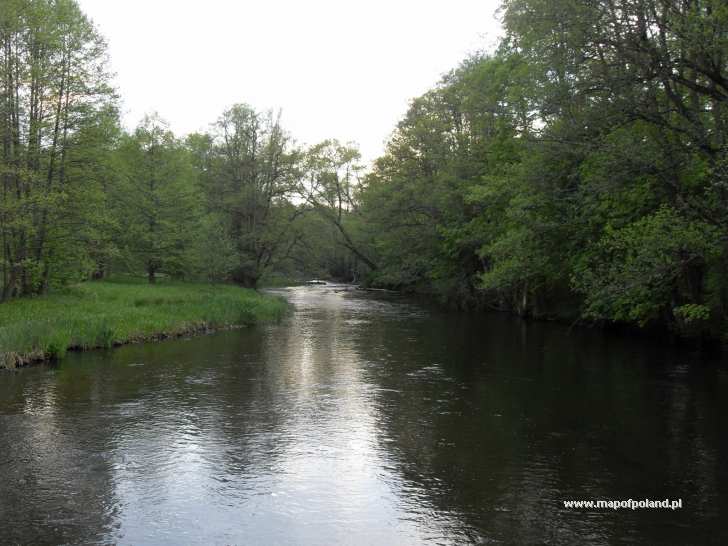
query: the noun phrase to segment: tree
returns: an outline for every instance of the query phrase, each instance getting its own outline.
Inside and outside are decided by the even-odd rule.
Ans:
[[[309,148],[306,152],[302,167],[303,171],[298,188],[298,193],[308,206],[335,230],[338,235],[336,242],[372,270],[377,270],[377,265],[369,255],[364,242],[358,239],[359,228],[358,197],[362,183],[361,176],[363,168],[360,162],[361,157],[357,148],[352,144],[344,145],[335,140],[327,140]],[[357,271],[350,271],[350,276],[357,277]]]
[[[58,258],[67,254],[68,249],[81,250],[87,239],[87,230],[77,228],[85,221],[77,215],[66,215],[67,210],[88,210],[74,203],[77,198],[82,205],[86,196],[97,193],[101,181],[96,177],[85,178],[77,166],[85,161],[94,161],[84,148],[91,134],[113,137],[114,131],[96,131],[94,127],[115,125],[115,98],[105,66],[106,58],[105,43],[73,0],[6,0],[0,13],[0,138],[2,142],[0,212],[0,259],[2,266],[2,283],[0,299],[46,291],[51,279],[80,278],[87,272],[88,260],[65,260]],[[89,151],[95,155],[104,149],[103,145],[93,145]],[[82,251],[76,257],[85,258],[88,254]]]
[[[535,316],[555,316],[646,324],[652,322],[682,328],[689,320],[710,322],[716,333],[728,319],[728,285],[726,278],[728,227],[726,179],[726,111],[728,63],[728,12],[722,2],[707,0],[688,1],[624,0],[585,2],[574,0],[508,0],[502,5],[506,35],[495,55],[469,58],[430,91],[414,100],[360,194],[358,205],[378,266],[371,282],[436,293],[451,302],[489,306]]]
[[[117,187],[113,191],[118,226],[117,241],[127,268],[133,271],[140,267],[144,269],[150,283],[154,283],[159,273],[180,277],[192,270],[194,239],[198,231],[200,219],[200,200],[188,151],[180,141],[175,138],[165,122],[156,115],[146,116],[134,133],[125,137],[119,149],[122,176]]]
[[[201,184],[207,197],[207,211],[217,215],[224,224],[225,232],[235,246],[236,265],[229,273],[231,280],[245,286],[254,288],[265,271],[287,257],[296,242],[295,232],[289,228],[301,212],[289,202],[296,185],[298,154],[292,147],[290,138],[281,126],[279,116],[274,116],[272,112],[260,113],[246,105],[236,105],[224,112],[215,125],[213,134],[205,138],[199,136],[196,140],[197,164],[205,167],[201,172]]]

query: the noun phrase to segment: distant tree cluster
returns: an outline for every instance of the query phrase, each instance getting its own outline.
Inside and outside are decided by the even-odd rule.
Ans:
[[[237,104],[223,112],[207,133],[176,137],[157,115],[148,116],[132,134],[120,128],[116,96],[107,72],[105,43],[73,0],[4,0],[0,14],[0,181],[1,299],[44,293],[50,286],[122,272],[144,275],[153,283],[160,276],[230,281],[255,288],[266,276],[318,275],[434,294],[457,306],[498,308],[532,316],[670,326],[683,333],[723,335],[728,319],[728,6],[720,0],[505,0],[502,7],[505,35],[496,51],[467,59],[430,91],[413,101],[382,156],[366,174],[356,147],[332,141],[301,148],[283,128],[278,115]]]
[[[353,200],[340,204],[336,218],[325,211],[338,169],[345,163],[359,173],[357,149],[331,141],[307,150],[297,147],[272,112],[259,112],[246,105],[235,105],[221,114],[208,133],[178,138],[157,114],[148,115],[131,134],[120,127],[116,95],[107,68],[106,44],[74,0],[4,0],[0,14],[0,138],[2,142],[0,214],[0,300],[46,292],[52,285],[122,273],[145,275],[152,284],[161,276],[232,281],[253,288],[267,271],[287,275],[313,274],[351,276],[350,259],[342,218]],[[345,157],[341,160],[326,156],[328,148]],[[310,190],[304,178],[315,184]],[[355,181],[346,179],[349,190]]]

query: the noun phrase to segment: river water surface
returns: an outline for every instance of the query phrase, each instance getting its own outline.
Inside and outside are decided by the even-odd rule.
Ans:
[[[280,290],[295,308],[281,323],[209,336],[71,355],[56,368],[38,367],[0,375],[0,544],[378,544],[728,544],[728,366],[667,345],[544,324],[528,324],[504,315],[462,315],[433,310],[391,295],[374,294],[331,285]],[[571,510],[563,508],[564,499],[682,499],[682,510]]]

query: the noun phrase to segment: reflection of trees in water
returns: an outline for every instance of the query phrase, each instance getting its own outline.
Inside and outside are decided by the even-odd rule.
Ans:
[[[356,343],[363,359],[373,362],[368,379],[377,385],[381,440],[415,495],[426,496],[440,511],[459,513],[475,535],[520,543],[578,541],[585,537],[606,544],[628,534],[677,543],[714,536],[717,511],[726,508],[726,496],[717,489],[723,472],[718,463],[727,446],[715,419],[720,413],[717,388],[709,384],[721,371],[679,365],[694,356],[676,354],[674,348],[581,330],[570,335],[559,325],[524,323],[501,315],[481,318],[451,314],[425,320],[376,322],[359,336]],[[568,512],[560,508],[562,499],[617,498],[691,498],[692,507],[679,513],[657,511],[625,512]]]
[[[717,518],[728,506],[718,484],[726,482],[726,440],[718,418],[728,410],[725,375],[720,367],[701,367],[694,356],[657,345],[577,330],[568,336],[562,326],[524,323],[504,316],[410,315],[410,308],[378,302],[370,307],[362,295],[301,300],[296,315],[281,326],[74,356],[52,373],[39,369],[4,375],[0,390],[0,521],[6,542],[56,543],[113,540],[119,526],[129,541],[170,511],[188,517],[195,503],[224,499],[239,510],[254,494],[305,481],[320,488],[307,494],[329,494],[338,483],[341,496],[355,491],[363,500],[392,491],[401,506],[381,511],[383,517],[405,515],[412,524],[461,542],[487,537],[511,543],[556,542],[615,542],[625,535],[665,543],[696,543],[718,538],[723,531]],[[567,512],[559,508],[565,498],[683,497],[684,511]],[[229,505],[198,510],[214,527],[253,525],[239,511],[237,521]],[[372,508],[354,502],[330,504],[354,511]],[[274,512],[274,504],[256,504],[260,511]]]
[[[266,357],[276,385],[274,392],[291,392],[296,398],[282,402],[289,408],[289,417],[282,427],[292,438],[286,455],[280,458],[283,472],[295,473],[317,486],[328,500],[329,513],[321,517],[348,522],[338,530],[342,541],[351,541],[358,531],[365,532],[371,541],[442,539],[447,522],[453,523],[451,515],[434,513],[425,497],[419,505],[399,506],[406,494],[398,485],[403,481],[390,465],[386,447],[379,444],[377,429],[379,425],[378,406],[372,402],[377,396],[377,387],[368,381],[368,362],[362,360],[357,342],[361,331],[369,331],[370,323],[388,315],[399,316],[391,305],[363,299],[361,294],[351,294],[345,298],[333,292],[311,295],[305,291],[294,295],[297,306],[296,315],[277,336],[267,338]],[[314,446],[321,449],[321,457],[301,456],[301,452]],[[372,337],[371,344],[376,345],[378,341]]]

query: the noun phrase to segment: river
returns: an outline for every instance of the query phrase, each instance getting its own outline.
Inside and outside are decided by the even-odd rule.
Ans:
[[[728,365],[664,343],[543,323],[527,323],[503,314],[468,315],[437,310],[397,296],[330,285],[279,290],[295,308],[281,323],[187,339],[71,355],[56,367],[43,366],[0,374],[0,544],[379,544],[728,544],[728,427]],[[682,509],[565,509],[564,499],[682,499]]]

